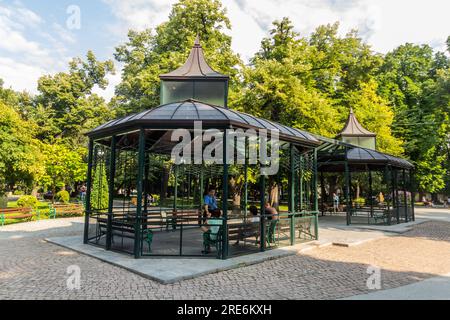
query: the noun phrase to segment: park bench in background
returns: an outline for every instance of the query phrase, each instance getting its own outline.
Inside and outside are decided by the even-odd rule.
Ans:
[[[49,213],[50,218],[63,217],[82,216],[84,212],[84,208],[82,204],[77,203],[74,203],[70,204],[53,204],[50,209],[50,215]]]
[[[191,210],[173,211],[167,214],[173,217],[172,221],[173,221],[174,225],[185,224],[201,224],[202,219],[200,211],[197,209],[189,209]]]
[[[25,219],[28,221],[30,221],[34,215],[34,213],[31,208],[9,208],[5,209],[0,209],[0,218],[2,227],[5,223],[7,218],[8,219]]]

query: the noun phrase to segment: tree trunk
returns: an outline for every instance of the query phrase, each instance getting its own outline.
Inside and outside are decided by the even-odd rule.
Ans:
[[[161,196],[161,201],[166,199],[167,195],[168,186],[170,169],[171,169],[169,164],[169,167],[163,166],[163,173]]]

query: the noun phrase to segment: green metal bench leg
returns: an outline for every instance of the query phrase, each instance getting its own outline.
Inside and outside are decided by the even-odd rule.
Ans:
[[[148,230],[146,234],[146,240],[148,244],[149,250],[149,252],[152,252],[151,247],[152,242],[153,238],[153,232],[150,230]]]

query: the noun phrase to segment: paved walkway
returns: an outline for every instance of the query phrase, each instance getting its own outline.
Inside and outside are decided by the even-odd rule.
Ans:
[[[448,274],[443,276],[435,277],[411,284],[391,289],[383,290],[342,299],[345,300],[450,300],[450,274]]]
[[[348,247],[328,246],[286,257],[232,270],[202,276],[198,278],[166,285],[147,279],[123,269],[43,241],[47,237],[80,235],[82,231],[82,218],[70,218],[35,222],[0,228],[0,299],[336,299],[361,295],[374,292],[367,287],[368,269],[370,265],[381,267],[381,289],[386,290],[396,288],[450,273],[450,222],[427,222],[413,226],[411,230],[396,236],[383,236],[371,241]],[[68,276],[67,267],[77,265],[81,271],[81,285],[79,290],[70,290],[67,286]],[[362,235],[368,232],[380,232],[369,230],[348,230]],[[326,233],[322,233],[321,239],[326,238]],[[328,232],[339,232],[339,228]]]

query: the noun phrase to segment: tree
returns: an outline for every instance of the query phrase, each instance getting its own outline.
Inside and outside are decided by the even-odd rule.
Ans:
[[[261,44],[261,49],[254,57],[250,66],[244,69],[244,92],[238,104],[239,108],[250,113],[328,137],[335,137],[343,127],[349,111],[352,106],[361,117],[362,123],[379,135],[379,150],[399,155],[402,151],[401,141],[393,136],[390,129],[393,119],[393,113],[386,101],[377,94],[377,84],[374,79],[376,71],[382,60],[380,56],[373,53],[368,45],[358,38],[356,30],[343,37],[338,36],[338,24],[319,26],[309,38],[301,37],[294,31],[294,27],[289,19],[285,18],[280,21],[275,21],[269,37],[264,39]]]
[[[93,177],[91,199],[91,207],[95,210],[99,210],[103,211],[108,209],[109,199],[109,192],[108,183],[106,175],[106,170],[104,165],[97,165],[95,168]]]
[[[10,106],[0,100],[0,190],[0,194],[9,191],[13,190],[18,183],[23,183],[25,186],[32,187],[33,181],[42,174],[41,156],[38,145],[38,141],[32,135],[35,129],[34,124],[25,120]]]
[[[238,55],[234,54],[231,49],[231,37],[225,34],[224,30],[228,30],[232,27],[226,15],[226,11],[218,0],[181,0],[172,7],[169,20],[156,27],[155,31],[147,30],[140,32],[130,31],[128,35],[128,43],[116,48],[115,58],[124,65],[122,76],[122,81],[116,88],[117,97],[112,101],[116,111],[120,116],[159,105],[159,98],[160,88],[159,75],[173,70],[180,66],[186,59],[197,35],[200,37],[208,62],[214,69],[231,77],[230,84],[230,96],[233,97],[239,89],[238,82],[238,68],[242,63]]]
[[[339,127],[335,120],[338,115],[332,105],[332,101],[324,94],[315,88],[315,83],[311,71],[313,67],[311,63],[311,49],[305,39],[299,38],[298,34],[294,32],[292,23],[286,18],[281,21],[275,21],[270,37],[263,40],[261,49],[254,57],[250,66],[244,69],[244,88],[242,96],[236,107],[250,113],[292,126],[317,133],[326,136],[334,136],[338,131]]]
[[[432,48],[427,45],[421,45],[405,44],[388,53],[378,75],[379,87],[378,91],[393,107],[395,115],[392,128],[396,136],[404,140],[405,153],[416,165],[416,179],[420,190],[435,193],[445,188],[446,168],[449,159],[446,147],[448,141],[450,101],[449,90],[449,68],[450,62],[448,57],[441,53],[433,54]]]
[[[67,147],[59,140],[54,145],[46,144],[41,144],[41,149],[44,155],[44,160],[45,172],[42,176],[39,181],[42,186],[51,190],[54,198],[57,189],[63,189],[68,185],[74,185],[75,183],[84,181],[87,168],[86,164],[83,160],[86,150],[83,148],[72,150]]]
[[[62,139],[69,145],[85,145],[86,139],[83,134],[90,129],[106,121],[111,117],[111,113],[103,99],[92,92],[95,86],[104,89],[108,83],[106,76],[115,71],[112,61],[99,62],[91,51],[88,51],[85,62],[79,58],[73,59],[69,64],[69,71],[41,77],[38,81],[39,94],[36,99],[33,116],[39,127],[39,139],[52,143],[56,140]]]

